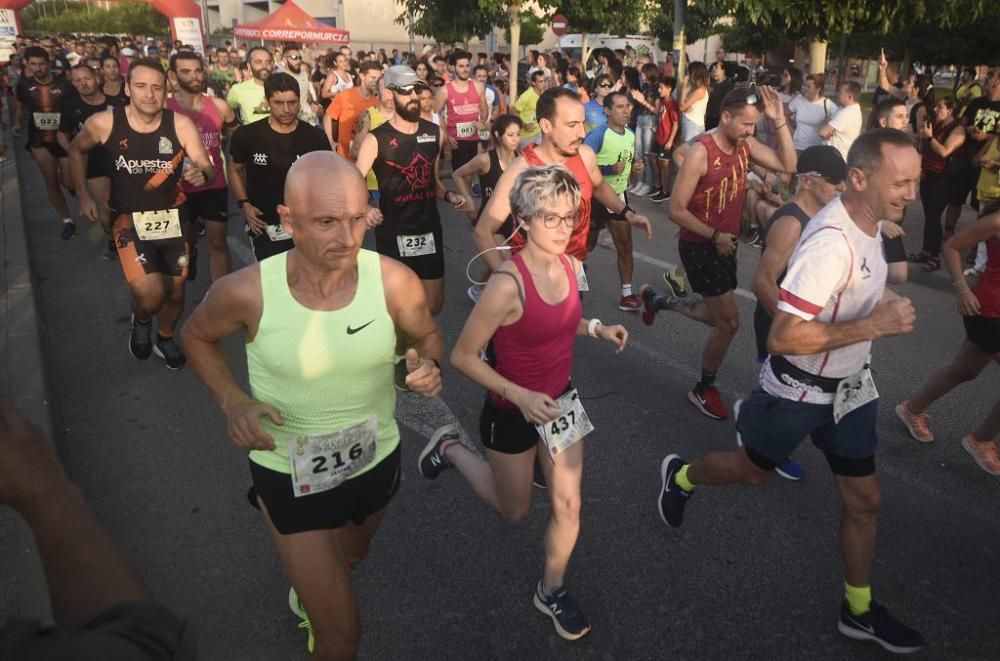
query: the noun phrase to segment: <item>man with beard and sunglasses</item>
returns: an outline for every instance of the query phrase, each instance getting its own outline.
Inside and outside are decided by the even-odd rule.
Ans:
[[[238,112],[241,123],[247,125],[269,117],[271,113],[268,102],[265,98],[264,83],[273,72],[274,64],[273,56],[270,50],[262,46],[255,46],[247,54],[247,61],[251,74],[250,78],[234,85],[230,89],[226,99],[229,105]]]
[[[419,93],[426,86],[409,66],[399,65],[387,69],[384,81],[385,88],[392,91],[395,105],[393,117],[370,132],[360,146],[356,165],[363,176],[373,169],[379,184],[379,207],[385,220],[383,224],[375,229],[376,250],[381,254],[395,258],[415,271],[424,286],[432,315],[438,314],[443,307],[444,287],[444,264],[441,222],[436,200],[444,199],[460,211],[466,206],[465,198],[456,192],[445,189],[439,178],[439,157],[444,144],[440,126],[420,117]]]
[[[207,77],[202,57],[194,52],[181,51],[171,56],[168,78],[174,90],[173,97],[166,101],[167,108],[192,120],[216,171],[214,179],[199,187],[185,182],[184,189],[187,196],[187,208],[191,220],[205,222],[210,254],[210,272],[213,281],[229,273],[231,269],[231,261],[226,240],[228,212],[228,192],[222,157],[222,135],[224,130],[232,130],[239,125],[233,110],[225,101],[204,94]],[[192,246],[189,276],[192,280],[197,259],[196,236],[190,236],[189,240]]]
[[[229,167],[229,184],[246,221],[257,261],[290,250],[294,245],[291,236],[285,232],[280,223],[277,207],[283,203],[286,176],[293,163],[304,154],[315,151],[331,150],[330,143],[321,130],[298,119],[300,87],[297,81],[287,73],[279,72],[268,78],[264,84],[265,97],[269,107],[269,116],[267,120],[242,127],[235,132],[231,141]]]
[[[282,55],[283,62],[280,69],[289,74],[299,82],[300,88],[300,104],[299,119],[313,126],[318,125],[318,114],[323,110],[316,97],[316,92],[311,81],[309,66],[304,64],[301,48],[294,44],[286,47]]]

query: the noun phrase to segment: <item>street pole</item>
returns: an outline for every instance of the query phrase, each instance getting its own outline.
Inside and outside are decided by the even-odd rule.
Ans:
[[[681,85],[686,72],[685,58],[686,42],[685,22],[686,22],[686,0],[674,0],[673,25],[673,48],[677,55],[676,78],[678,83],[675,91],[679,99]]]
[[[412,4],[408,4],[408,25],[409,47],[409,51],[411,55],[415,55],[415,46],[414,23],[414,13],[412,8]]]

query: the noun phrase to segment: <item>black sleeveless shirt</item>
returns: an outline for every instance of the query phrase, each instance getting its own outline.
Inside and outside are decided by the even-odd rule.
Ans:
[[[124,107],[113,108],[113,124],[110,136],[104,146],[111,161],[111,208],[117,213],[144,212],[179,208],[186,200],[180,184],[185,153],[176,134],[173,111],[163,109],[159,127],[151,133],[138,133],[129,124]]]
[[[499,156],[496,148],[492,148],[487,151],[490,161],[490,168],[488,172],[479,176],[479,180],[481,188],[482,201],[476,218],[477,222],[492,197],[497,184],[504,172],[500,165]],[[502,227],[502,230],[511,227],[511,221],[509,217]],[[519,156],[519,152],[515,151],[513,158],[515,159]],[[510,232],[503,232],[504,236],[508,236]]]
[[[384,224],[377,229],[394,233],[413,231],[428,231],[441,224],[437,206],[434,168],[440,147],[440,129],[438,124],[419,118],[416,134],[405,134],[395,129],[390,122],[385,122],[370,132],[378,142],[378,153],[373,165],[380,192],[379,206],[384,218]]]

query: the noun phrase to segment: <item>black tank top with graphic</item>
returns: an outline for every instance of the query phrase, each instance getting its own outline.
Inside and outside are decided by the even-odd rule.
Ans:
[[[182,164],[186,154],[176,134],[173,111],[163,109],[159,128],[149,133],[136,132],[129,124],[124,107],[113,108],[113,126],[105,147],[111,162],[111,208],[118,213],[144,212],[179,208],[186,200],[181,187]]]
[[[380,192],[379,206],[384,218],[384,223],[379,229],[392,232],[429,231],[441,224],[437,206],[434,167],[440,146],[440,128],[430,121],[419,119],[417,131],[413,134],[401,133],[387,121],[370,132],[378,142],[378,154],[373,165]]]

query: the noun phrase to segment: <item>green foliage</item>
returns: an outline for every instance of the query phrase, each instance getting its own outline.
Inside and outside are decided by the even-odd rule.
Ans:
[[[520,19],[521,30],[520,35],[520,44],[523,46],[532,46],[541,42],[549,24],[548,19],[538,16],[532,12],[521,14]],[[509,44],[511,39],[509,18],[504,17],[504,31],[505,39]]]
[[[635,34],[639,29],[639,22],[646,5],[646,0],[559,0],[557,4],[559,13],[567,17],[570,33],[606,33],[616,35]]]
[[[673,40],[673,0],[655,0],[646,4],[645,11],[645,21],[649,26],[649,31],[651,35],[658,38],[660,49],[666,51],[672,50]],[[685,37],[688,44],[700,39],[720,32],[726,28],[717,22],[717,14],[710,14],[703,0],[689,0],[687,5],[685,19]]]
[[[481,8],[479,0],[398,0],[404,7],[404,11],[394,20],[397,24],[408,26],[409,12],[414,14],[414,34],[432,38],[441,43],[453,44],[466,42],[473,37],[490,31],[495,25],[502,24],[507,20],[502,12],[497,8]]]
[[[107,10],[96,5],[74,2],[63,2],[61,7],[54,2],[46,2],[44,8],[35,3],[21,12],[22,21],[27,32],[37,32],[49,34],[60,33],[69,33],[116,34],[120,33],[157,35],[170,33],[167,19],[152,8],[149,4],[141,3],[121,2],[114,4]]]

